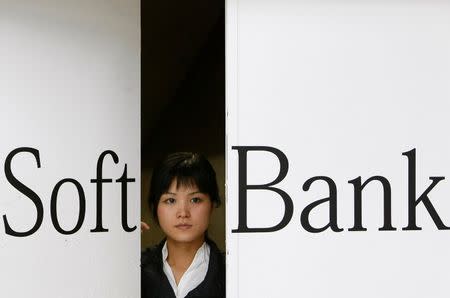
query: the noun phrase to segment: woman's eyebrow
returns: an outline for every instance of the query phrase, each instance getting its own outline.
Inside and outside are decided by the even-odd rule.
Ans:
[[[189,195],[198,194],[205,194],[203,192],[199,191],[194,191],[196,192],[189,193]]]
[[[205,194],[203,192],[199,191],[194,191],[196,192],[192,192],[187,195],[201,194]],[[177,195],[177,193],[168,192],[164,192],[163,195]]]

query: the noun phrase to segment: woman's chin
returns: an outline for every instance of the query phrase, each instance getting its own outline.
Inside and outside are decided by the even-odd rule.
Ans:
[[[204,239],[204,235],[203,234],[199,236],[200,235],[193,235],[189,233],[178,233],[175,235],[169,235],[167,236],[168,240],[173,241],[171,242],[182,244],[186,244],[203,243]]]

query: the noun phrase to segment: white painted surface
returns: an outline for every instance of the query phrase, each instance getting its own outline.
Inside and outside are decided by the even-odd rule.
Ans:
[[[3,170],[4,161],[9,152],[18,147],[32,147],[39,150],[42,168],[38,168],[32,155],[24,153],[16,156],[13,161],[12,170],[16,177],[39,195],[43,202],[44,218],[41,228],[31,236],[20,238],[5,235],[4,222],[0,219],[0,296],[12,298],[31,297],[118,297],[140,297],[140,236],[139,232],[140,200],[140,1],[55,1],[51,0],[27,1],[4,1],[0,2],[0,128],[0,159],[2,167],[0,174],[0,214],[7,216],[9,222],[15,229],[25,231],[32,227],[36,219],[36,209],[31,201],[8,183]],[[61,235],[53,227],[50,216],[50,198],[53,187],[63,178],[74,178],[82,184],[86,197],[86,214],[82,228],[73,235]],[[119,157],[119,163],[115,165],[110,156],[104,159],[103,176],[115,180],[121,177],[126,163],[128,168],[128,177],[136,178],[136,182],[128,184],[128,220],[130,226],[139,226],[134,232],[126,233],[121,226],[121,189],[119,183],[104,183],[103,188],[103,226],[110,231],[105,233],[91,233],[96,221],[96,185],[89,180],[96,178],[97,157],[105,150],[113,150]],[[58,198],[58,218],[62,227],[69,229],[74,228],[78,213],[78,196],[72,184],[61,188]]]
[[[399,298],[448,297],[450,231],[439,231],[422,203],[417,208],[417,223],[423,231],[401,231],[407,224],[407,159],[401,153],[417,148],[417,192],[419,196],[430,184],[429,176],[448,176],[450,172],[449,109],[450,87],[450,3],[446,1],[289,1],[228,0],[227,5],[227,220],[227,297],[292,297]],[[238,179],[238,154],[231,146],[273,146],[283,151],[289,159],[289,174],[277,187],[284,189],[293,199],[294,213],[289,225],[280,231],[271,233],[230,233],[237,227]],[[322,182],[314,183],[309,191],[303,191],[302,186],[308,178],[320,175],[331,177],[337,185],[338,225],[345,230],[337,234],[329,230],[316,234],[305,231],[300,223],[300,215],[305,206],[328,195],[328,187]],[[397,231],[386,232],[378,231],[382,224],[382,190],[376,182],[363,191],[363,224],[367,232],[351,232],[347,229],[353,226],[353,186],[347,182],[361,175],[363,181],[374,175],[382,175],[389,179],[392,189],[392,222]],[[283,204],[278,195],[268,191],[248,191],[248,221],[250,228],[275,225],[282,216]],[[271,154],[249,154],[248,175],[249,183],[262,183],[274,180],[279,170],[277,161]],[[443,180],[430,192],[430,200],[445,223],[450,226],[450,182]],[[319,227],[328,221],[328,204],[315,209],[311,216],[311,223]]]

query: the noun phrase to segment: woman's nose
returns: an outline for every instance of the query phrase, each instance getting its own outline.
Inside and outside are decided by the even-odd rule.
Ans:
[[[179,207],[177,211],[177,217],[179,218],[183,218],[190,217],[189,205],[185,202],[183,202],[179,204]]]

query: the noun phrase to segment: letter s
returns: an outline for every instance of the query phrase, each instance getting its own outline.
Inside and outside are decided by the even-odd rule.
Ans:
[[[37,211],[37,217],[36,221],[34,225],[29,231],[23,232],[18,232],[12,229],[9,224],[6,215],[3,215],[3,219],[5,226],[5,233],[12,236],[21,237],[25,237],[31,235],[37,231],[40,227],[42,223],[43,219],[43,205],[41,200],[37,194],[32,190],[17,179],[13,174],[11,170],[11,163],[14,156],[19,153],[26,152],[33,154],[37,162],[37,167],[40,168],[41,167],[39,153],[37,149],[26,147],[20,147],[10,152],[7,157],[5,161],[4,169],[6,177],[9,183],[20,192],[32,200],[36,207]]]

